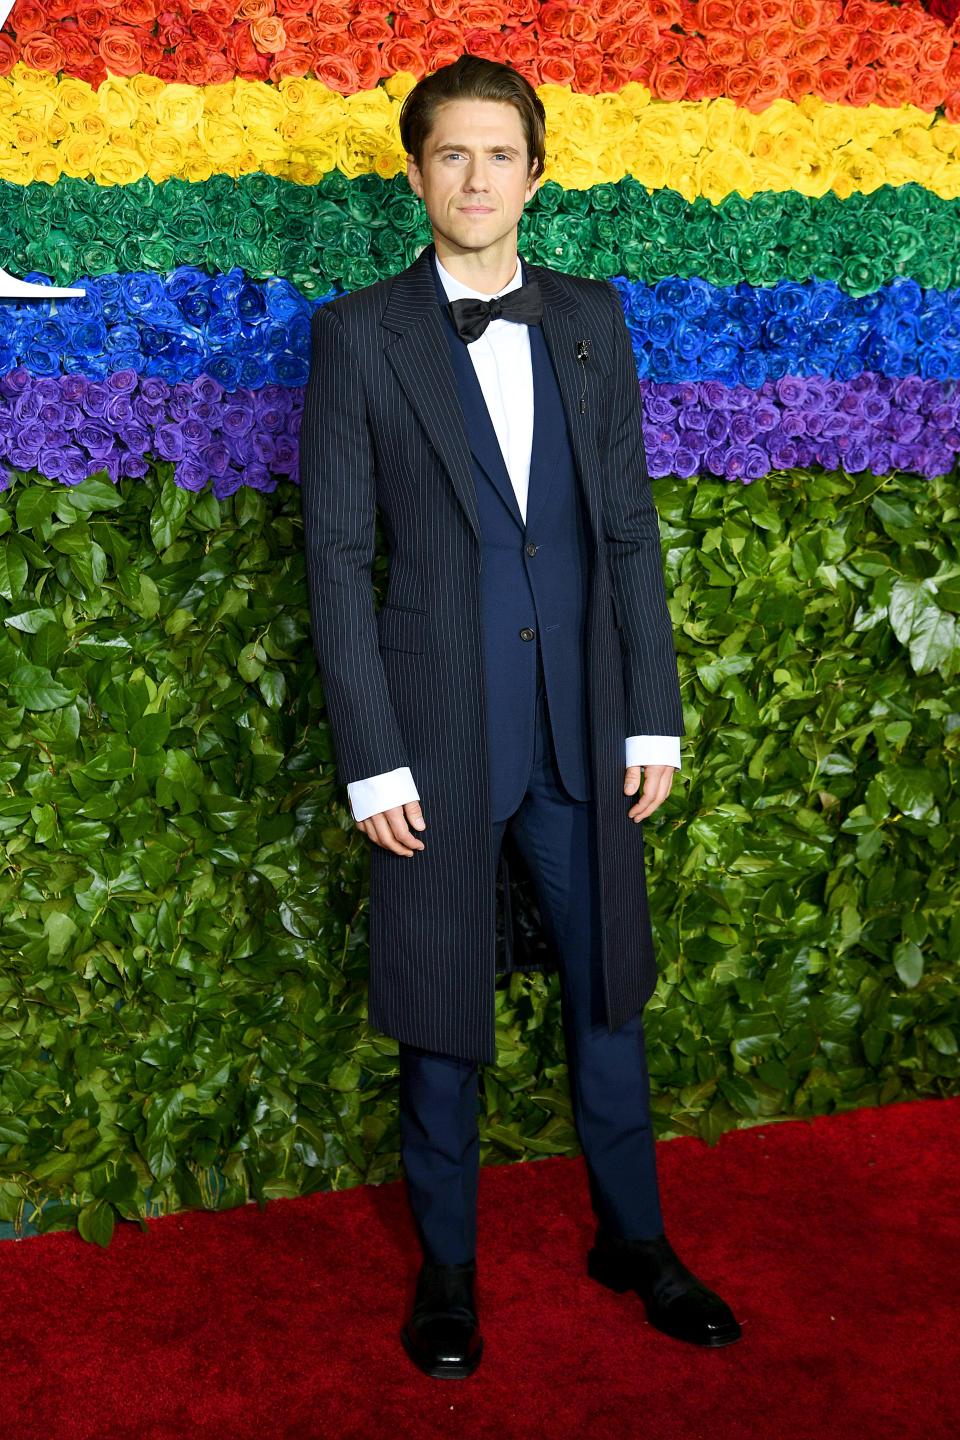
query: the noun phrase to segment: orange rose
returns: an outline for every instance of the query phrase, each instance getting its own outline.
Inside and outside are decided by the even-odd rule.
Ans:
[[[786,93],[788,86],[788,71],[785,63],[777,59],[767,59],[756,69],[756,82],[750,106],[751,109],[763,110]]]
[[[387,73],[381,64],[381,55],[378,47],[360,47],[354,52],[353,59],[358,79],[359,90],[366,91],[374,90]]]
[[[719,65],[730,66],[742,62],[745,57],[744,43],[741,37],[730,34],[719,33],[708,37],[706,45],[708,55],[711,61]]]
[[[885,71],[878,76],[878,98],[882,104],[898,107],[909,104],[912,98],[913,76],[894,71]]]
[[[683,51],[682,38],[675,34],[665,33],[653,49],[653,58],[658,66],[663,66],[671,64],[679,60]]]
[[[283,51],[287,43],[286,34],[282,20],[275,15],[269,15],[253,21],[250,25],[250,32],[256,48],[262,54],[278,54]]]
[[[789,0],[759,0],[759,4],[762,26],[766,29],[775,24],[788,24],[792,32],[793,27],[790,23],[790,5]]]
[[[882,43],[878,36],[867,33],[858,37],[851,59],[861,65],[868,65],[879,59],[882,49]]]
[[[651,89],[658,98],[664,101],[675,102],[685,98],[687,89],[688,73],[681,65],[656,66],[651,76]]]
[[[846,97],[850,73],[845,65],[829,61],[819,68],[819,92],[823,99],[835,103],[842,103]]]
[[[319,36],[325,36],[329,33],[340,33],[343,29],[343,23],[344,19],[342,10],[334,5],[316,4],[313,9],[312,16],[315,33]]]
[[[623,43],[627,40],[643,52],[651,52],[656,45],[661,34],[652,20],[646,19],[637,22],[630,27],[629,31],[622,34],[621,39],[614,47],[615,50],[620,48]]]
[[[459,15],[460,22],[464,30],[471,29],[489,30],[499,33],[502,25],[507,23],[504,7],[493,0],[481,0],[481,3],[468,3],[462,6]]]
[[[703,0],[698,8],[699,12],[698,27],[703,33],[721,30],[730,31],[733,27],[734,7],[730,0]]]
[[[424,39],[422,27],[401,14],[396,17],[396,30],[392,29],[382,14],[375,16],[363,16],[352,19],[347,28],[349,34],[358,45],[381,45],[395,36],[420,44]],[[410,34],[410,30],[422,32]]]
[[[900,27],[901,8],[884,5],[876,5],[871,8],[869,27],[875,34],[884,35],[889,34]]]
[[[848,103],[859,106],[864,106],[872,103],[877,92],[878,81],[876,72],[865,65],[851,70],[848,82]]]
[[[541,35],[562,35],[567,11],[565,5],[554,3],[550,0],[546,0],[539,10],[538,25]]]
[[[911,8],[904,5],[900,6],[896,29],[904,35],[917,36],[924,30],[929,30],[931,26],[931,18],[921,9]]]
[[[272,0],[239,0],[235,13],[236,22],[252,21],[264,18],[273,14],[273,5]]]
[[[53,37],[62,48],[65,61],[64,68],[75,74],[83,74],[94,61],[95,51],[90,42],[76,30],[59,26],[55,29]]]
[[[858,32],[862,32],[870,28],[872,13],[875,7],[866,0],[848,0],[843,12],[845,23]]]
[[[931,111],[943,104],[947,93],[947,85],[943,75],[925,75],[917,78],[913,87],[913,98],[912,103],[922,109]]]
[[[760,28],[762,21],[759,4],[754,0],[741,0],[735,7],[732,27],[736,32],[743,33],[751,32]]]
[[[700,36],[692,36],[686,40],[683,51],[683,62],[688,71],[702,71],[708,63],[708,55],[706,45]]]
[[[157,15],[157,6],[153,0],[122,0],[114,9],[116,22],[148,29],[152,29],[156,21]],[[232,6],[229,15],[232,17]]]
[[[817,0],[793,0],[791,7],[791,17],[796,30],[807,31],[821,28],[821,8]]]
[[[921,41],[919,49],[919,67],[924,71],[945,69],[953,52],[953,48],[947,34],[935,34],[926,37]]]
[[[197,85],[212,83],[211,64],[216,52],[212,52],[192,39],[187,39],[176,47],[175,52],[169,57],[172,63],[172,73],[176,82]]]
[[[310,74],[312,66],[311,54],[309,48],[288,46],[287,49],[271,63],[269,74],[270,82],[277,85],[281,80],[291,78],[303,78]],[[290,21],[295,17],[292,13],[284,17],[284,25],[289,35]]]
[[[95,4],[84,4],[78,3],[76,17],[78,29],[85,35],[96,38],[106,29],[110,22],[108,14],[99,6]]]
[[[48,19],[48,12],[33,0],[18,0],[12,15],[13,25],[18,39],[22,39],[30,35],[44,32]]]
[[[788,71],[787,98],[795,102],[802,100],[805,96],[815,94],[817,86],[817,72],[813,67],[800,61],[787,61]]]
[[[142,58],[140,46],[134,32],[124,27],[110,26],[99,35],[98,51],[104,63],[112,74],[130,76],[140,73],[142,66]]]
[[[64,52],[59,42],[53,36],[40,32],[31,34],[20,47],[19,59],[33,69],[56,74],[66,67]],[[4,72],[0,62],[0,74]]]
[[[408,71],[418,78],[425,74],[423,57],[423,53],[419,46],[412,45],[402,38],[395,38],[381,47],[379,51],[380,68],[385,75],[394,74],[401,70]]]
[[[919,56],[919,45],[914,39],[903,35],[891,35],[883,48],[883,58],[886,65],[899,70],[912,69],[916,67]]]
[[[315,31],[309,16],[299,12],[290,12],[284,16],[284,26],[287,36],[289,51],[301,50],[309,56],[309,51],[315,37]],[[291,70],[291,74],[297,73]]]
[[[463,43],[453,45],[445,44],[430,48],[425,57],[425,73],[432,73],[436,70],[454,62],[464,50]]]
[[[535,59],[539,51],[539,43],[531,27],[522,27],[506,35],[504,39],[503,52],[505,61],[517,69]]]
[[[827,53],[832,60],[839,61],[849,58],[853,53],[858,37],[858,33],[855,27],[849,24],[840,24],[823,33],[827,48]]]
[[[774,22],[764,33],[765,48],[768,55],[776,57],[784,57],[790,55],[792,51],[795,33],[793,27],[787,22]]]
[[[621,0],[596,0],[594,11],[598,24],[602,24],[609,20],[621,20]]]
[[[458,17],[460,9],[459,0],[432,0],[430,7],[433,17],[444,20],[453,21]],[[375,12],[382,13],[383,5],[379,4],[374,7]]]
[[[227,33],[223,27],[211,21],[209,14],[202,12],[195,12],[191,23],[192,37],[201,48],[207,50],[221,50],[226,45]]]
[[[646,0],[625,0],[620,13],[620,24],[623,29],[647,18],[647,9]]]
[[[572,84],[575,73],[572,49],[568,41],[561,39],[542,40],[539,49],[539,70],[541,82],[566,86]]]
[[[797,59],[805,62],[810,65],[815,66],[825,57],[827,50],[825,39],[821,34],[805,33],[797,36],[794,48],[794,54]]]
[[[575,69],[575,88],[579,93],[588,94],[595,94],[600,93],[602,86],[602,56],[595,50],[578,56]]]
[[[569,11],[563,34],[578,44],[595,40],[599,26],[594,19],[585,9],[577,8]]]
[[[756,81],[756,72],[753,66],[737,65],[730,68],[727,72],[725,92],[728,97],[739,104],[743,104],[753,93]]]
[[[360,88],[357,68],[353,60],[345,55],[335,54],[314,50],[313,55],[314,72],[317,79],[330,90],[346,95],[357,92]]]
[[[647,12],[659,29],[666,29],[681,22],[682,16],[681,7],[677,0],[648,0]]]

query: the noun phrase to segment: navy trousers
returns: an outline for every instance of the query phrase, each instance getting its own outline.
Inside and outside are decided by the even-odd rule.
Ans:
[[[611,1034],[606,1025],[601,966],[594,803],[574,801],[562,786],[552,745],[542,672],[539,662],[535,752],[526,793],[515,814],[492,825],[495,862],[506,826],[510,825],[533,879],[543,920],[556,940],[560,961],[561,1007],[574,1122],[585,1160],[593,1212],[610,1232],[628,1238],[649,1239],[663,1232],[649,1103],[650,1090],[641,1014]],[[479,1176],[478,1065],[401,1042],[399,1051],[401,1156],[408,1195],[425,1259],[456,1265],[475,1258],[477,1189]]]

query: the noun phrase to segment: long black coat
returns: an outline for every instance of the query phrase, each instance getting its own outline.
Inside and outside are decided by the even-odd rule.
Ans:
[[[432,275],[432,242],[402,273],[318,307],[313,316],[312,360],[300,435],[301,483],[313,635],[341,784],[409,765],[422,802],[425,849],[407,858],[370,843],[369,1023],[399,1040],[484,1064],[495,1061],[494,988],[498,969],[553,969],[558,960],[539,913],[529,875],[507,830],[499,872],[492,859],[478,581],[481,542],[468,440]],[[631,734],[684,734],[675,652],[665,592],[658,525],[646,468],[636,367],[617,292],[611,284],[528,265],[542,292],[544,336],[557,374],[590,523],[592,559],[586,635],[593,802],[596,806],[607,1025],[615,1030],[640,1010],[656,986],[656,967],[645,885],[643,827],[627,817],[638,796],[624,796],[625,738]],[[378,507],[390,552],[389,593],[377,613],[370,575]],[[591,342],[588,360],[576,358],[580,339]]]

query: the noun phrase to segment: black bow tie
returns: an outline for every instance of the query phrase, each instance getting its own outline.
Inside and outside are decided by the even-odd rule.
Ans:
[[[491,320],[499,318],[530,325],[539,323],[542,317],[542,302],[538,280],[531,280],[510,291],[488,301],[467,297],[448,302],[448,310],[460,336],[467,344],[480,337]]]

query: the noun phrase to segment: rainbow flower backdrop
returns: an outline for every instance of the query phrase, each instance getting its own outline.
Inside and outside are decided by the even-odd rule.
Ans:
[[[18,0],[0,40],[0,265],[28,280],[84,287],[84,299],[0,303],[0,486],[15,469],[73,485],[95,473],[138,478],[159,461],[172,463],[177,486],[226,496],[245,484],[266,492],[297,476],[297,443],[313,306],[403,268],[431,236],[424,213],[406,180],[396,121],[399,104],[416,79],[465,51],[509,61],[536,86],[548,113],[547,178],[523,218],[519,249],[530,260],[616,282],[635,344],[651,474],[752,480],[785,468],[946,474],[960,453],[960,34],[954,0],[894,5],[882,0],[609,0],[409,5],[386,16],[374,0],[340,4],[179,0],[162,11],[150,0],[78,6],[77,0]]]

